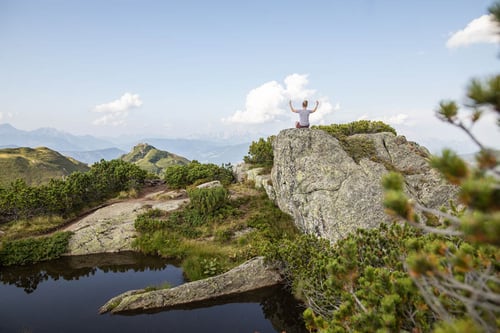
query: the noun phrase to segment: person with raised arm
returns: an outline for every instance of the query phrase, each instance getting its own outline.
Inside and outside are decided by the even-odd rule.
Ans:
[[[303,101],[302,106],[303,108],[298,110],[293,108],[292,103],[290,99],[289,104],[290,108],[292,112],[300,114],[299,115],[299,121],[296,122],[296,128],[309,128],[310,125],[309,120],[309,115],[317,111],[319,104],[317,100],[315,106],[313,110],[307,109],[308,103],[307,99]]]

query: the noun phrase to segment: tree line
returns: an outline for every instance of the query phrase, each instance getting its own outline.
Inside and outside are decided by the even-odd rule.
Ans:
[[[147,176],[147,172],[135,165],[121,160],[116,159],[109,161],[102,160],[92,165],[88,172],[76,172],[62,179],[52,179],[46,184],[38,186],[29,186],[23,179],[17,179],[8,186],[0,189],[0,224],[21,219],[27,219],[39,216],[45,216],[58,215],[64,217],[68,217],[82,211],[83,209],[100,203],[118,194],[122,191],[137,189],[143,184]]]

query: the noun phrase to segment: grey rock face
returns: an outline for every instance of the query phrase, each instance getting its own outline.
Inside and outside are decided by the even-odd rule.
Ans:
[[[274,201],[275,200],[274,193],[274,189],[271,183],[271,175],[264,172],[264,168],[261,167],[250,169],[250,165],[245,163],[241,163],[236,166],[234,172],[235,177],[238,182],[253,181],[255,185],[255,188],[263,188],[266,192],[269,198]]]
[[[209,188],[222,187],[222,184],[217,180],[209,182],[208,182],[201,184],[197,186],[196,187],[200,189],[205,188]]]
[[[144,212],[143,208],[157,208],[163,210],[173,210],[177,208],[187,201],[187,199],[179,199],[177,200],[162,201],[150,200],[140,200],[117,203],[101,208],[65,229],[65,230],[74,232],[68,244],[68,251],[65,255],[82,255],[100,253],[129,251],[133,250],[132,245],[133,240],[138,236],[134,226],[135,219],[140,213]]]
[[[361,134],[350,137],[349,140],[363,138],[372,141],[376,149],[376,161],[363,157],[357,164],[343,148],[338,140],[324,131],[305,129],[287,129],[280,132],[274,142],[274,164],[271,176],[274,190],[275,200],[280,209],[292,215],[298,227],[305,232],[329,239],[333,243],[359,228],[372,228],[389,219],[385,213],[382,202],[383,194],[381,179],[387,172],[388,165],[404,174],[408,194],[423,205],[437,207],[448,202],[456,193],[456,189],[444,183],[436,172],[430,169],[426,161],[428,154],[426,149],[407,141],[403,136],[396,136],[390,133]]]

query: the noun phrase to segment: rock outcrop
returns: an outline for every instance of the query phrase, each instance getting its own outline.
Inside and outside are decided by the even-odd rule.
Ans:
[[[261,167],[253,168],[251,169],[249,164],[242,163],[237,165],[236,166],[234,172],[235,177],[238,182],[244,182],[249,181],[253,182],[256,188],[263,188],[266,192],[271,200],[275,200],[273,193],[273,188],[271,184],[271,175],[265,172],[265,168]]]
[[[110,312],[115,313],[119,313],[135,311],[149,311],[162,310],[213,300],[267,287],[279,284],[282,280],[280,274],[274,269],[266,265],[262,257],[257,257],[223,274],[202,280],[186,283],[176,287],[168,289],[149,291],[143,289],[130,291],[113,298],[100,308],[100,313]]]
[[[132,241],[138,236],[134,226],[135,218],[147,208],[156,208],[167,211],[176,209],[186,202],[188,199],[180,199],[164,201],[150,200],[139,200],[119,202],[99,209],[75,223],[66,228],[65,230],[74,232],[68,244],[68,249],[66,255],[83,255],[99,253],[132,251]]]
[[[355,161],[336,138],[321,130],[299,129],[288,129],[280,132],[274,141],[274,164],[271,175],[273,191],[269,196],[274,197],[280,209],[292,215],[298,227],[305,232],[317,235],[334,242],[359,228],[369,228],[377,226],[388,219],[382,203],[383,193],[381,178],[390,169],[400,171],[405,177],[406,191],[413,199],[429,207],[438,207],[446,203],[456,195],[456,188],[443,182],[438,173],[428,166],[426,159],[429,155],[426,149],[399,136],[390,133],[360,134],[351,136],[346,140],[371,141],[375,149],[375,158],[363,158]]]

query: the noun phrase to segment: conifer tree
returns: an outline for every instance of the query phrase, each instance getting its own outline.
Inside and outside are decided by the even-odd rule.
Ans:
[[[414,226],[436,236],[434,240],[428,243],[414,242],[405,263],[407,270],[427,303],[442,322],[435,328],[435,332],[498,332],[500,325],[500,275],[499,270],[500,248],[500,175],[498,153],[476,138],[471,131],[472,126],[480,120],[486,112],[494,113],[497,118],[497,124],[500,128],[500,75],[496,74],[488,78],[471,80],[467,90],[467,101],[461,110],[456,101],[442,101],[436,112],[438,118],[464,131],[478,147],[475,166],[470,166],[451,150],[444,150],[442,156],[430,158],[430,164],[439,171],[447,181],[458,186],[458,205],[452,202],[449,210],[436,210],[425,207],[407,198],[403,191],[403,177],[395,172],[384,178],[383,183],[386,190],[384,204],[392,212]],[[489,8],[500,30],[500,0]],[[464,117],[464,113],[469,113],[468,117]]]

